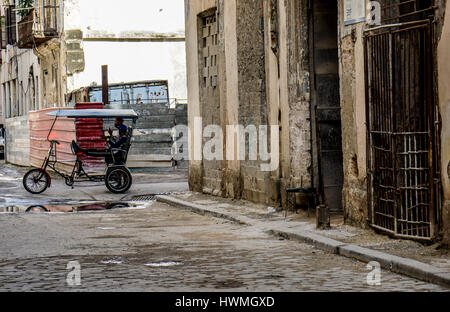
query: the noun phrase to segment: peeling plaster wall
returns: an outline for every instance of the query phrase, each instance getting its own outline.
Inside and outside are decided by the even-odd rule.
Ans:
[[[259,161],[250,161],[226,160],[227,147],[227,125],[253,125],[258,126],[267,124],[264,61],[264,37],[262,19],[263,9],[259,0],[246,1],[240,0],[218,1],[186,1],[186,29],[188,62],[189,120],[191,131],[190,145],[191,149],[190,174],[190,185],[191,189],[213,194],[235,198],[243,198],[258,202],[266,203],[266,182],[268,175],[260,170]],[[200,84],[203,68],[198,63],[203,59],[198,57],[198,53],[204,53],[199,46],[198,15],[212,8],[218,8],[219,37],[218,48],[218,99],[207,101],[208,94]],[[201,133],[193,134],[195,117],[203,117],[204,124],[202,128],[211,123],[220,125],[224,136],[223,145],[223,153],[225,160],[221,161],[194,160],[195,153],[202,153],[202,146],[194,143],[201,137]],[[216,92],[212,88],[209,92]]]
[[[281,157],[285,161],[282,165],[283,171],[282,186],[282,190],[288,187],[313,187],[312,174],[311,114],[310,65],[310,33],[309,22],[308,1],[298,1],[292,0],[287,2],[285,17],[281,16],[280,20],[286,20],[287,27],[286,42],[281,42],[282,47],[286,44],[287,56],[286,54],[287,70],[284,75],[287,80],[286,85],[281,85],[282,88],[281,92],[287,92],[287,102],[288,109],[283,109],[283,102],[282,105],[282,132],[288,132],[289,142],[282,141],[282,145],[287,145],[284,150],[286,154]],[[282,191],[283,201],[284,204],[284,191]]]
[[[340,86],[342,133],[343,165],[344,174],[343,199],[344,218],[347,223],[354,224],[366,228],[367,208],[366,159],[366,149],[365,140],[366,132],[365,119],[364,72],[362,30],[365,24],[359,23],[355,25],[347,26],[341,25],[340,30],[339,42],[340,62]],[[343,21],[342,1],[339,6],[339,21]]]
[[[189,119],[191,131],[190,144],[190,186],[192,190],[214,193],[224,196],[244,199],[279,207],[285,194],[282,189],[289,187],[310,186],[311,180],[310,171],[311,165],[309,71],[307,2],[303,1],[300,6],[294,1],[278,1],[276,8],[270,8],[270,1],[253,0],[249,1],[186,1],[186,24],[189,103]],[[217,115],[226,140],[226,125],[256,125],[280,125],[280,167],[272,172],[261,171],[261,160],[229,161],[217,162],[223,172],[215,178],[222,189],[217,192],[212,191],[219,187],[213,183],[212,168],[203,161],[194,159],[194,155],[202,152],[201,145],[197,144],[199,133],[194,134],[194,121],[196,117]],[[212,102],[207,103],[202,99],[201,72],[198,42],[198,14],[214,7],[218,7],[219,37],[219,74],[220,104],[218,109],[212,109]],[[277,51],[272,48],[272,37],[274,33],[277,39]],[[224,156],[229,147],[224,144]],[[205,180],[204,174],[212,175]]]
[[[195,124],[195,120],[202,116],[200,93],[199,51],[198,24],[198,14],[217,7],[216,0],[185,0],[185,16],[186,48],[188,104],[189,144],[189,186],[192,191],[203,192],[203,186],[202,141],[202,135],[203,127]],[[223,42],[223,38],[219,35],[219,42]],[[218,61],[221,62],[220,55]]]
[[[264,38],[263,36],[264,26],[262,22],[263,9],[260,0],[238,0],[236,9],[237,21],[236,27],[237,31],[237,55],[238,75],[239,97],[239,124],[245,126],[254,125],[258,130],[261,125],[267,125],[267,112],[265,82]],[[242,192],[242,198],[250,200],[254,202],[266,203],[266,186],[265,181],[268,177],[266,173],[260,170],[261,160],[241,160]]]
[[[83,72],[85,69],[85,55],[83,47],[83,34],[81,30],[66,30],[64,34],[63,41],[65,45],[66,55],[66,71],[67,75],[72,75],[76,73]]]
[[[1,81],[0,92],[3,117],[3,122],[6,132],[6,137],[5,141],[6,151],[5,157],[6,161],[16,165],[29,166],[29,146],[30,142],[29,135],[28,119],[27,115],[29,111],[39,107],[39,96],[35,97],[35,93],[40,91],[35,78],[40,75],[40,67],[37,58],[31,50],[24,50],[13,47],[9,50],[2,50]],[[9,99],[10,91],[6,89],[9,84],[12,97],[11,105],[9,105]],[[31,67],[34,81],[35,81],[35,88],[33,88],[30,72]],[[16,87],[15,91],[13,88],[14,84]]]
[[[60,40],[56,39],[52,39],[35,48],[38,56],[41,70],[40,75],[40,88],[41,102],[40,109],[52,108],[55,107],[63,107],[65,106],[66,80],[65,76],[66,72],[65,63],[65,56],[62,49],[62,44]]]
[[[441,29],[440,39],[438,44],[437,53],[439,100],[439,105],[442,123],[441,134],[441,174],[443,194],[443,211],[442,215],[443,227],[442,233],[445,243],[450,247],[450,64],[450,3],[446,1],[445,9],[441,4],[441,9],[445,10],[445,14],[440,21]]]

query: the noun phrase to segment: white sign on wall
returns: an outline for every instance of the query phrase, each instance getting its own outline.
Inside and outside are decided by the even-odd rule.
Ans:
[[[365,11],[366,5],[366,1],[364,0],[344,0],[344,25],[349,25],[361,22],[364,22],[366,19],[366,9]]]

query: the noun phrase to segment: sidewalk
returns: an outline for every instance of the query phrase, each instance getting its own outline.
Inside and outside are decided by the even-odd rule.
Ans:
[[[344,224],[342,216],[332,216],[331,221],[331,230],[316,230],[315,225],[315,216],[308,217],[306,212],[301,211],[297,214],[290,211],[286,219],[284,212],[274,212],[266,206],[252,203],[247,201],[222,198],[191,192],[181,192],[169,196],[163,195],[157,196],[157,200],[171,205],[190,210],[202,215],[208,215],[229,220],[240,224],[259,228],[263,231],[276,236],[311,244],[320,249],[336,254],[366,262],[376,261],[380,263],[383,268],[394,272],[406,275],[428,282],[450,287],[450,263],[449,250],[442,248],[437,244],[430,246],[426,246],[414,241],[394,239],[382,234],[376,234],[373,230],[358,228]]]

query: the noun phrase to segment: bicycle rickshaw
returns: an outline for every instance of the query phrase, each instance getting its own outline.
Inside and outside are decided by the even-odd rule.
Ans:
[[[126,165],[129,150],[131,146],[131,141],[138,116],[134,110],[91,109],[79,109],[75,110],[58,110],[46,114],[50,116],[56,116],[48,134],[47,139],[50,143],[49,152],[41,167],[32,169],[26,173],[23,179],[23,184],[26,190],[33,194],[39,194],[45,191],[51,184],[51,177],[47,170],[49,168],[62,177],[65,181],[66,185],[73,187],[74,183],[81,182],[104,182],[109,191],[113,193],[123,193],[129,190],[132,184],[132,177],[130,171]],[[105,160],[107,166],[104,174],[89,174],[84,170],[83,165],[82,158],[85,154],[78,146],[74,140],[71,145],[72,152],[76,157],[75,163],[72,171],[70,175],[61,172],[55,167],[58,162],[57,155],[57,145],[61,144],[56,140],[50,139],[50,135],[58,118],[62,117],[77,119],[93,118],[108,119],[121,118],[124,120],[131,120],[133,125],[127,127],[126,140],[124,144],[117,148],[112,148],[107,144],[108,155]]]

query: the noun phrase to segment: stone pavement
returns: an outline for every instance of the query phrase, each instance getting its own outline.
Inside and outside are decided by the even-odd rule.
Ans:
[[[0,213],[0,291],[79,292],[127,292],[131,291],[148,292],[256,292],[330,291],[337,292],[442,292],[450,289],[384,270],[379,271],[380,284],[369,282],[371,269],[364,263],[320,250],[309,244],[274,237],[251,226],[244,226],[225,220],[208,216],[203,216],[159,202],[145,202],[141,207],[100,211],[64,213]],[[79,284],[72,284],[67,281],[73,269],[70,264],[79,263]]]
[[[142,195],[171,193],[171,196],[163,195],[158,196],[158,200],[178,207],[185,208],[203,215],[210,215],[237,223],[250,225],[255,229],[278,236],[307,243],[325,251],[366,262],[378,261],[383,268],[428,282],[450,287],[450,263],[448,249],[442,248],[438,245],[426,246],[414,241],[392,239],[387,236],[378,234],[369,229],[361,229],[344,224],[341,216],[332,217],[332,228],[328,230],[316,230],[315,225],[315,217],[309,217],[302,211],[298,214],[291,213],[285,218],[284,212],[277,212],[269,207],[248,202],[215,197],[188,191],[187,173],[182,171],[168,172],[133,172],[134,183],[129,192],[123,195],[111,194],[102,183],[91,183],[77,184],[74,189],[67,187],[61,179],[52,174],[52,187],[42,194],[38,195],[27,194],[22,185],[23,174],[29,169],[3,164],[0,167],[0,189],[2,193],[0,200],[0,206],[23,206],[40,204],[65,203],[85,201],[128,201]]]
[[[336,254],[366,262],[376,261],[380,263],[382,267],[397,273],[404,274],[425,281],[450,287],[450,265],[449,250],[442,247],[438,244],[427,246],[414,241],[394,239],[382,234],[377,234],[370,229],[363,229],[345,225],[341,216],[335,216],[331,218],[331,230],[317,230],[315,226],[315,216],[308,217],[306,213],[302,211],[298,214],[291,212],[285,219],[285,213],[280,211],[276,212],[272,208],[240,200],[235,200],[220,198],[193,192],[180,192],[169,196],[165,195],[157,196],[157,200],[169,204],[187,209],[203,215],[209,215],[229,220],[237,223],[251,225],[274,235],[311,244],[320,249]]]

